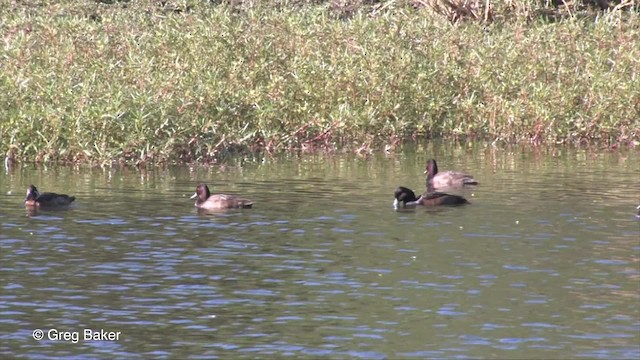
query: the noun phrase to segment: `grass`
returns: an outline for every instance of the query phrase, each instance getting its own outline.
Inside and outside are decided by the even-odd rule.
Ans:
[[[249,2],[217,5],[202,1],[178,1],[173,3],[125,2],[26,1],[0,7],[0,105],[0,147],[22,162],[140,163],[218,162],[227,155],[243,151],[338,150],[367,149],[408,139],[434,138],[479,139],[498,142],[639,144],[640,136],[640,17],[626,6],[599,12],[577,3],[559,8],[536,8],[534,2],[502,2],[500,6],[482,7],[489,2],[469,2],[468,9],[454,1],[382,2],[371,5],[342,1],[315,4],[275,2],[267,6]]]

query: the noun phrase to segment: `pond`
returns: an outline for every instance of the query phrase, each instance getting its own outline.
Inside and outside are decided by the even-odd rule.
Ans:
[[[0,173],[0,315],[0,357],[41,358],[65,356],[80,358],[362,358],[366,359],[431,358],[640,358],[640,219],[635,216],[640,199],[640,153],[636,148],[619,151],[528,147],[497,148],[482,144],[459,146],[431,143],[389,154],[355,155],[308,155],[237,159],[222,167],[174,167],[154,170],[53,167],[25,165]],[[453,169],[472,173],[481,185],[461,192],[472,203],[466,206],[393,211],[393,192],[399,184],[423,192],[425,163],[429,157],[436,157],[441,171]],[[207,182],[214,191],[243,195],[255,202],[254,208],[206,214],[197,212],[190,198],[199,182]],[[22,204],[27,186],[33,182],[40,190],[74,194],[78,200],[68,209],[28,213]]]

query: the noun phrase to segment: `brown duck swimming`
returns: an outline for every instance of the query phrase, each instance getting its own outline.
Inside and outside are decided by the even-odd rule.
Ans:
[[[478,182],[474,179],[472,175],[461,173],[463,172],[449,171],[439,172],[435,159],[429,159],[424,173],[427,174],[426,180],[428,189],[435,188],[460,187],[468,185],[478,185]]]
[[[233,195],[219,194],[211,195],[210,191],[207,185],[202,183],[196,187],[196,191],[190,199],[196,199],[195,206],[200,209],[212,210],[238,208],[251,208],[253,204],[251,200]]]

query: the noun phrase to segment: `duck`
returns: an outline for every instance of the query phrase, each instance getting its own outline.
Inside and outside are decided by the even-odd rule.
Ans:
[[[636,215],[639,219],[640,217],[640,205],[638,205],[636,209],[638,210],[637,214]]]
[[[419,205],[433,207],[431,206],[450,205],[458,205],[471,204],[468,200],[461,196],[439,192],[431,191],[433,192],[426,192],[419,197],[416,197],[415,193],[410,189],[400,185],[395,191],[394,195],[395,199],[393,205],[396,210],[400,208],[411,208]]]
[[[75,197],[64,194],[50,193],[46,192],[41,194],[36,187],[32,183],[28,188],[26,193],[25,202],[24,200],[25,206],[33,208],[39,207],[40,208],[47,208],[62,207],[70,205],[75,199]]]
[[[463,172],[451,171],[438,172],[437,164],[435,159],[429,159],[424,173],[427,175],[426,180],[428,189],[436,188],[459,187],[469,185],[478,185],[478,181],[475,180],[472,175],[461,173]]]
[[[195,205],[198,209],[211,210],[241,208],[251,208],[253,204],[251,200],[233,195],[221,194],[216,194],[212,195],[207,185],[203,183],[197,184],[196,190],[191,199],[196,199]]]

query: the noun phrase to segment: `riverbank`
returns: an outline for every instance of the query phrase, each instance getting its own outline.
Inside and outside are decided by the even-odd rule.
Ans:
[[[3,151],[9,150],[17,161],[122,163],[217,161],[226,154],[242,151],[285,151],[291,149],[351,150],[375,148],[409,139],[440,138],[460,139],[473,138],[500,142],[637,144],[640,139],[640,20],[635,11],[592,11],[554,15],[527,15],[527,9],[515,9],[512,17],[503,9],[477,9],[469,21],[438,7],[415,7],[393,2],[363,9],[326,6],[238,7],[186,1],[163,6],[122,2],[71,4],[11,5],[0,8],[2,38],[0,84],[0,136]]]

